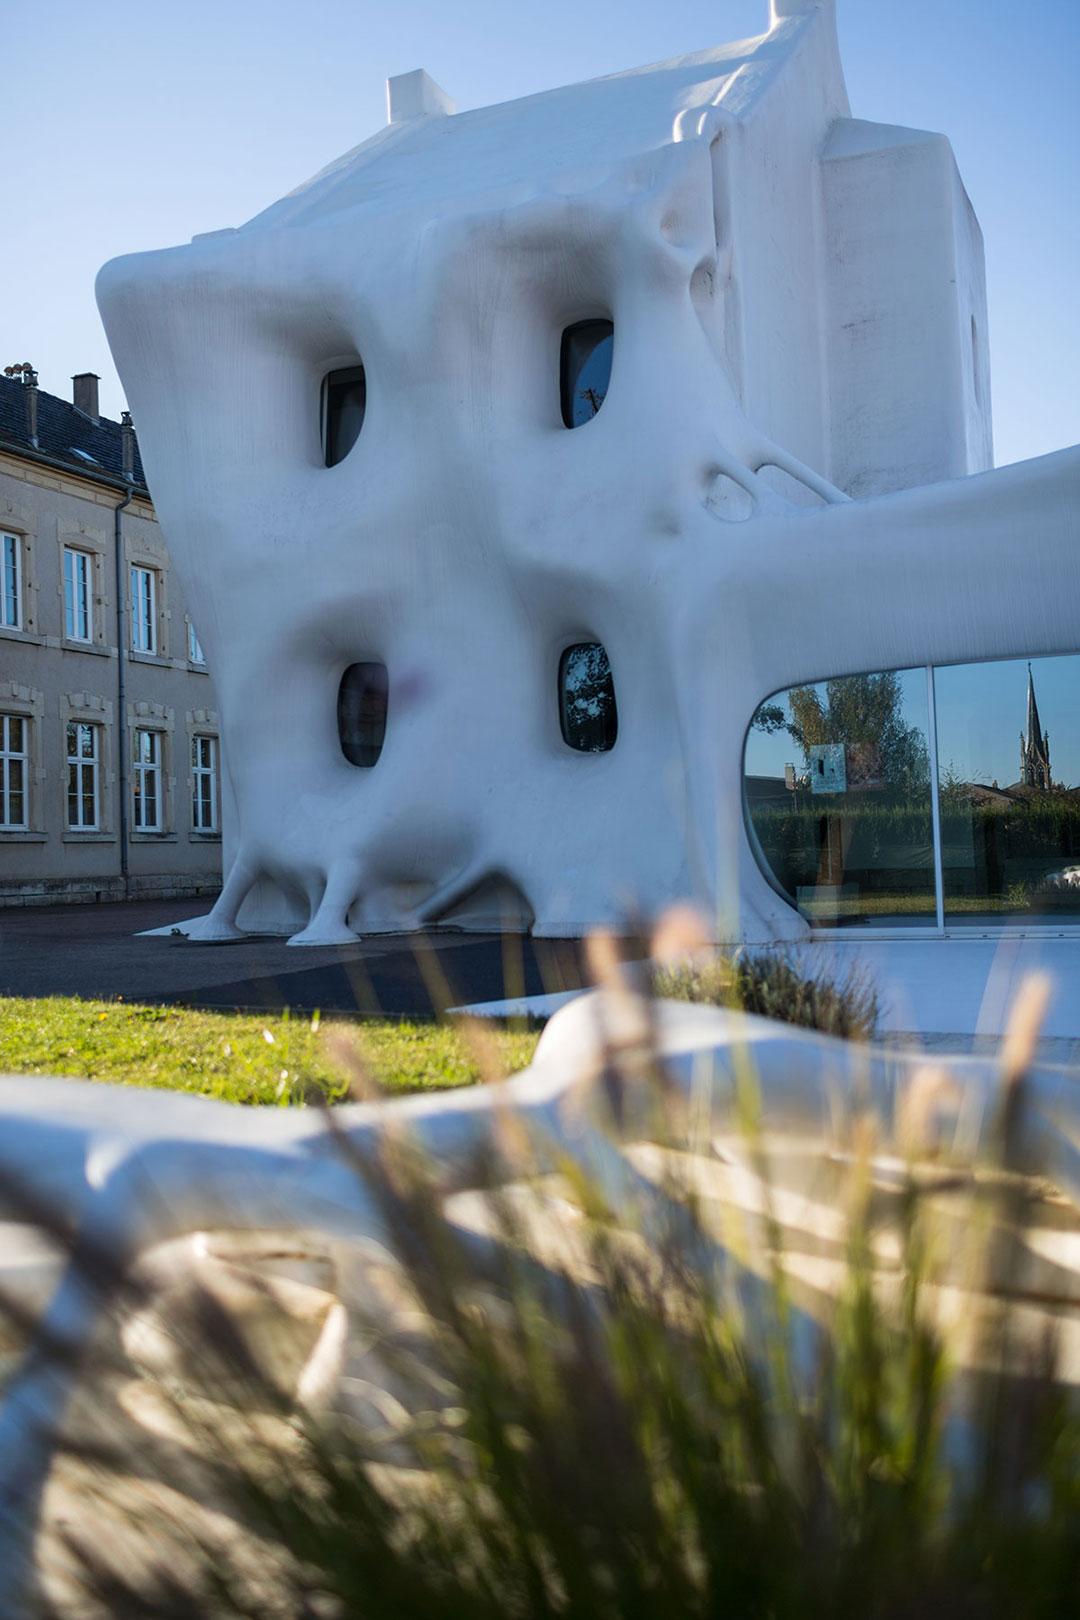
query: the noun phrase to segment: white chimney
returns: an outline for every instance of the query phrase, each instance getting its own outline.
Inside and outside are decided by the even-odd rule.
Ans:
[[[398,124],[422,117],[451,115],[457,110],[454,102],[424,70],[419,69],[408,73],[388,78],[386,82],[388,120],[389,124]]]

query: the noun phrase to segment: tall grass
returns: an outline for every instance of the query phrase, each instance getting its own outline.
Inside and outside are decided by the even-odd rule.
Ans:
[[[98,1438],[74,1437],[58,1467],[82,1482],[75,1512],[51,1534],[43,1560],[54,1572],[68,1559],[67,1594],[42,1598],[43,1615],[310,1620],[556,1620],[764,1620],[1073,1617],[1080,1592],[1080,1429],[1074,1400],[1056,1376],[1052,1343],[1026,1359],[1011,1341],[1009,1254],[1034,1190],[1011,1169],[1023,1100],[1023,1050],[1007,1077],[998,1168],[968,1187],[984,1319],[965,1367],[952,1357],[927,1301],[935,1279],[935,1227],[917,1164],[901,1187],[894,1286],[883,1288],[876,1246],[882,1216],[869,1123],[856,1123],[844,1191],[849,1222],[843,1282],[831,1306],[808,1315],[791,1277],[775,1218],[765,1220],[763,1248],[719,1216],[687,1170],[686,1141],[659,1139],[661,1169],[615,1201],[568,1158],[555,1180],[533,1170],[529,1143],[505,1123],[518,1171],[510,1184],[480,1165],[468,1199],[451,1198],[407,1140],[388,1132],[376,1159],[352,1158],[384,1217],[387,1246],[366,1249],[352,1305],[352,1357],[335,1407],[318,1415],[290,1403],[216,1306],[199,1298],[170,1328],[209,1369],[205,1381],[158,1387],[153,1425],[128,1420],[133,1369],[102,1351],[87,1375]],[[769,1147],[747,1111],[746,1162],[767,1164]],[[662,1069],[656,1065],[655,1121],[665,1119]],[[708,1163],[707,1132],[696,1159]]]

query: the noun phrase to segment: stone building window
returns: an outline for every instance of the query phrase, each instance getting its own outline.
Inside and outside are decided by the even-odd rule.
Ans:
[[[157,642],[157,582],[154,569],[139,565],[132,565],[130,571],[131,593],[131,642],[133,650],[152,654],[158,651]]]
[[[93,559],[89,553],[69,547],[64,547],[64,592],[65,636],[68,640],[88,642],[92,640],[93,623],[92,612],[92,589]]]
[[[189,618],[188,625],[188,655],[190,663],[201,666],[205,664],[205,655],[193,624]]]
[[[4,532],[0,537],[2,549],[2,594],[0,598],[0,625],[6,628],[21,629],[23,624],[22,592],[23,588],[22,549],[21,537],[12,533]]]
[[[100,817],[100,787],[101,727],[96,724],[81,722],[69,722],[66,729],[68,778],[67,799],[67,824],[70,829],[80,831],[97,830]]]
[[[135,728],[133,735],[133,762],[132,781],[133,803],[133,829],[137,832],[151,833],[162,831],[162,736],[159,732],[143,728]]]
[[[7,830],[22,830],[28,827],[27,793],[29,754],[29,723],[23,716],[4,714],[0,716],[0,828]]]
[[[219,830],[218,739],[213,735],[195,734],[191,740],[192,798],[192,830],[201,833],[214,833]]]

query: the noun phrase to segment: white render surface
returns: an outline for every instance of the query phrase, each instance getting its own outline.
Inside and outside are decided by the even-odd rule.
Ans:
[[[572,934],[691,897],[715,917],[718,938],[804,938],[805,924],[764,878],[748,843],[742,805],[742,738],[758,703],[780,687],[861,670],[1071,650],[1080,616],[1079,454],[1074,450],[992,473],[982,242],[944,137],[850,119],[830,6],[782,4],[762,37],[512,103],[456,114],[425,74],[393,81],[393,123],[240,229],[111,262],[99,276],[99,304],[135,416],[158,511],[217,681],[225,759],[226,885],[201,937],[269,927],[317,944],[423,921],[491,926],[510,892],[536,934]],[[620,732],[610,754],[575,755],[560,738],[556,680],[562,650],[595,639],[608,649]],[[615,322],[611,387],[596,419],[568,432],[559,413],[559,337],[568,324],[597,316]],[[369,659],[387,664],[390,696],[386,744],[374,770],[349,766],[339,749],[334,704],[343,669]],[[322,378],[361,359],[367,374],[367,416],[356,446],[338,466],[323,465],[318,416]]]

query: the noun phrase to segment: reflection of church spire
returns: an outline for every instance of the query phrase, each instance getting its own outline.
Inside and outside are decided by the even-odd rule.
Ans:
[[[1027,701],[1026,734],[1021,733],[1021,781],[1023,785],[1047,789],[1051,786],[1049,738],[1041,729],[1034,688],[1032,671],[1030,661],[1028,667],[1029,675]]]

